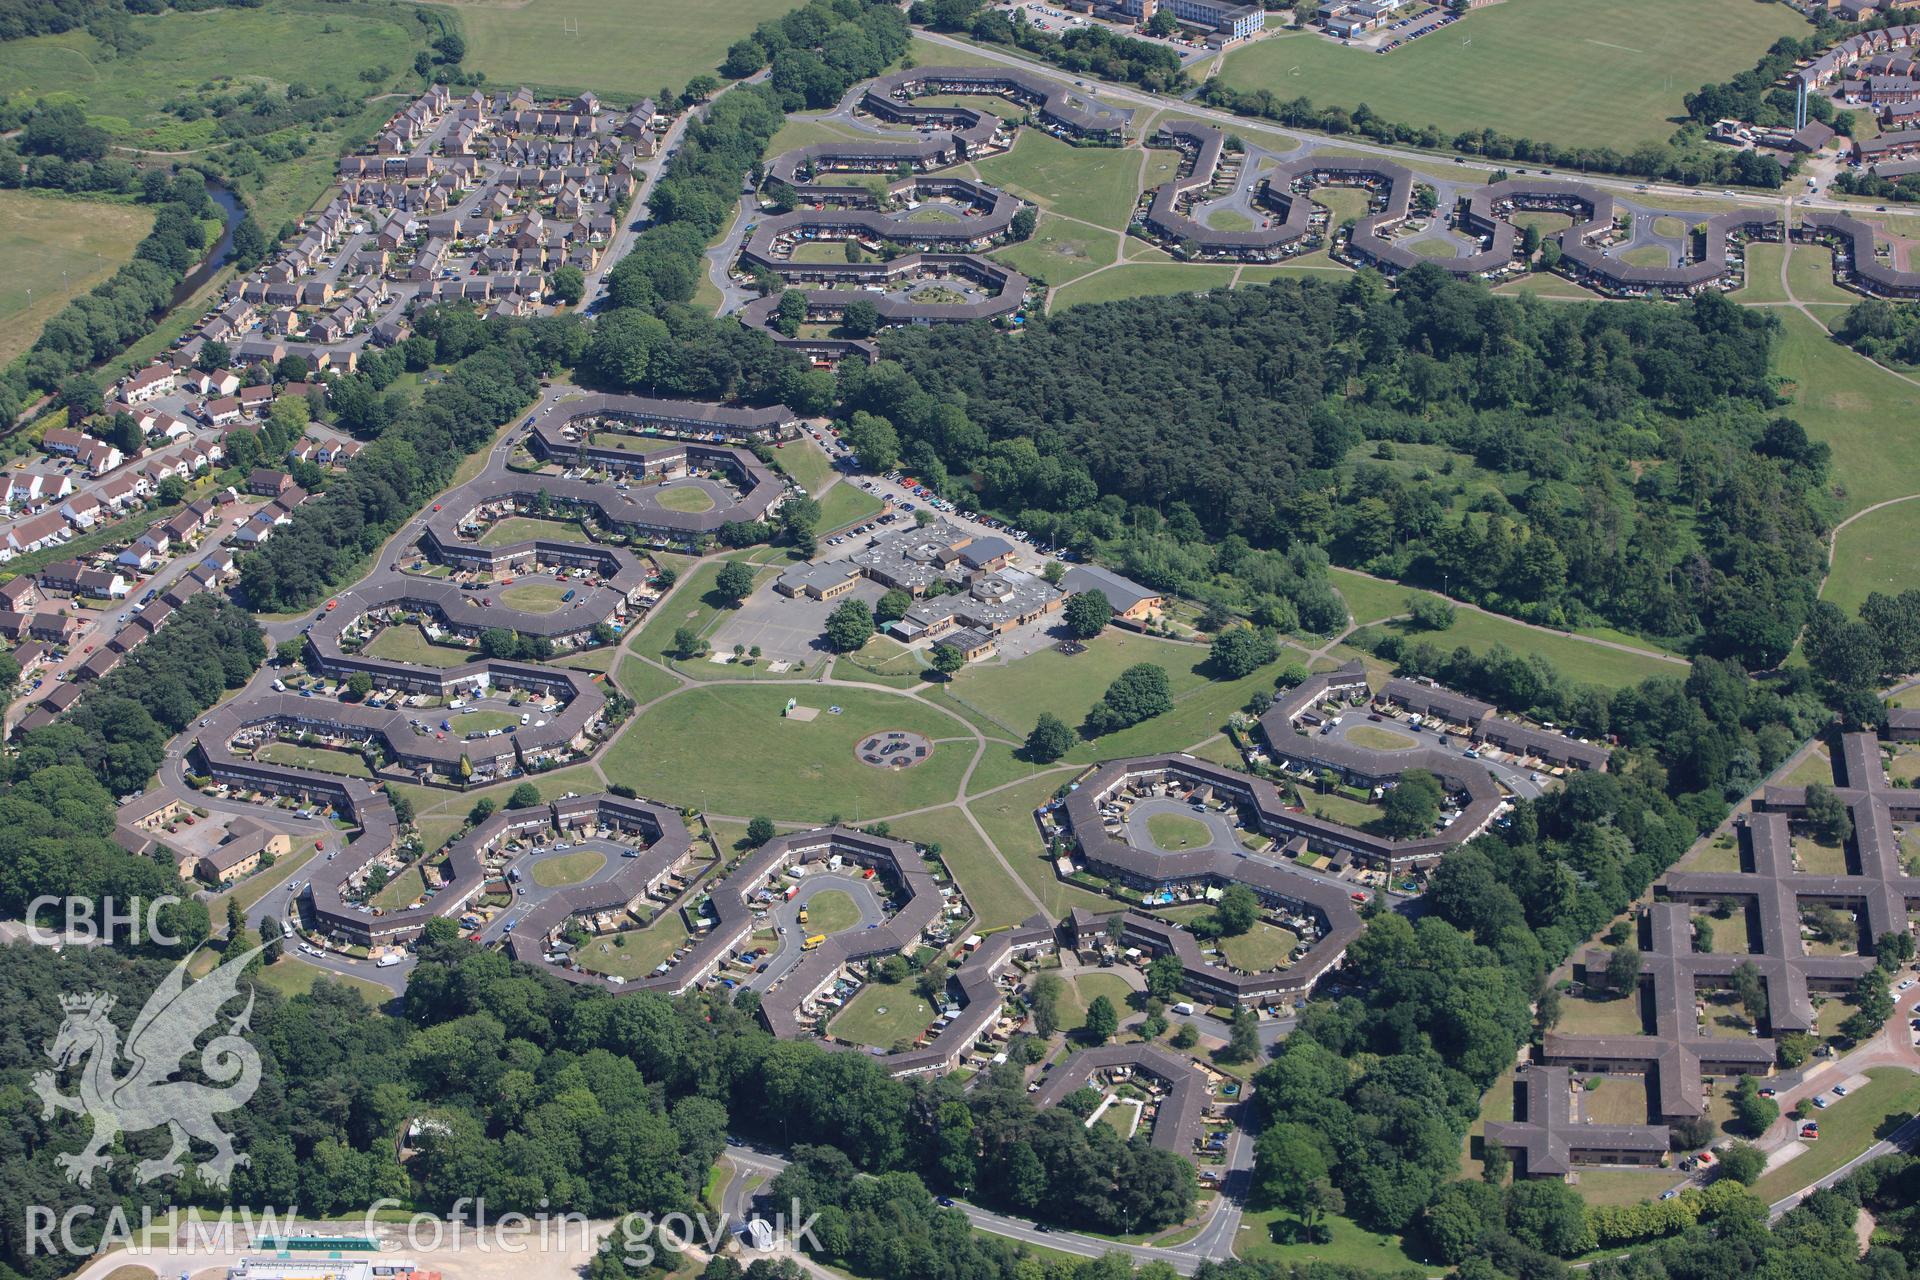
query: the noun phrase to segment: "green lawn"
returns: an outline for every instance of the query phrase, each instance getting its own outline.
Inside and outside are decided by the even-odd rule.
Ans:
[[[500,590],[498,599],[501,604],[523,612],[534,613],[547,613],[559,609],[569,589],[563,586],[534,581],[514,584]]]
[[[1651,676],[1684,676],[1685,661],[1649,657],[1587,642],[1555,632],[1531,628],[1513,620],[1463,609],[1457,611],[1455,623],[1447,631],[1421,634],[1446,650],[1461,646],[1482,653],[1499,643],[1519,654],[1539,654],[1575,682],[1605,685],[1617,688],[1636,684]],[[1349,601],[1350,612],[1377,617],[1404,612],[1407,595],[1425,595],[1396,584],[1382,584],[1338,568],[1329,570],[1333,583]],[[1651,643],[1627,636],[1624,641],[1648,649],[1657,648]],[[1389,628],[1402,628],[1402,623],[1390,623]]]
[[[940,860],[947,866],[976,915],[978,926],[988,928],[1017,924],[1036,912],[1036,906],[1023,894],[1019,881],[1001,865],[956,804],[890,823],[893,836],[940,847]]]
[[[836,241],[807,241],[796,245],[789,256],[793,263],[829,263],[838,264],[850,261],[847,255],[849,242]]]
[[[1695,911],[1692,917],[1697,927],[1703,924],[1712,931],[1712,944],[1708,951],[1714,954],[1746,955],[1752,952],[1749,924],[1745,911],[1737,912],[1724,919],[1717,918],[1709,913]]]
[[[836,658],[835,678],[877,682],[904,689],[920,684],[927,665],[926,655],[887,636],[876,634],[859,650]]]
[[[897,1043],[917,1039],[932,1023],[936,1012],[906,984],[893,985],[872,983],[857,992],[831,1020],[829,1030],[834,1037],[853,1043],[888,1050]]]
[[[1576,1189],[1587,1204],[1595,1206],[1626,1205],[1655,1200],[1666,1191],[1685,1182],[1687,1176],[1675,1170],[1622,1168],[1582,1168]],[[1644,1115],[1634,1123],[1645,1123]]]
[[[1147,818],[1148,833],[1155,844],[1165,851],[1174,852],[1206,846],[1212,842],[1212,831],[1205,823],[1183,814],[1169,813],[1154,813]]]
[[[1920,420],[1920,389],[1832,341],[1821,326],[1797,312],[1783,309],[1780,313],[1783,331],[1774,359],[1774,372],[1793,384],[1794,400],[1788,411],[1816,439],[1826,441],[1833,450],[1834,481],[1845,489],[1843,511],[1848,514],[1887,499],[1920,492],[1920,454],[1905,444],[1902,432],[1886,430],[1886,423]]]
[[[684,484],[663,486],[652,494],[660,506],[671,511],[690,513],[700,513],[712,510],[715,504],[712,495],[698,485]]]
[[[1789,301],[1786,290],[1782,285],[1781,268],[1788,247],[1777,243],[1753,242],[1745,245],[1745,281],[1743,287],[1729,296],[1744,304],[1776,304]],[[1830,253],[1823,249],[1822,253],[1830,259]],[[1796,261],[1802,256],[1796,251]]]
[[[1850,614],[1874,591],[1895,594],[1920,585],[1920,505],[1906,503],[1881,509],[1855,521],[1840,532],[1835,546],[1832,569],[1821,595]]]
[[[1419,745],[1413,738],[1403,733],[1369,725],[1359,725],[1350,729],[1347,734],[1348,740],[1357,746],[1375,750],[1394,751],[1413,749]]]
[[[415,864],[406,867],[395,873],[381,889],[369,899],[370,905],[382,911],[396,911],[404,909],[424,896],[427,885],[419,865]]]
[[[645,976],[670,957],[688,937],[687,929],[678,910],[663,911],[645,926],[595,938],[578,949],[576,956],[582,967],[591,972],[634,979]]]
[[[394,992],[376,983],[323,970],[297,957],[283,954],[278,961],[259,970],[256,976],[266,986],[289,998],[310,993],[317,983],[323,981],[338,985],[356,993],[371,1006],[378,1009],[396,998]]]
[[[980,162],[975,166],[982,180],[1032,200],[1062,216],[1118,230],[1125,229],[1139,194],[1140,152],[1132,148],[1074,147],[1036,129],[1024,131],[1010,150]]]
[[[255,753],[255,759],[267,762],[357,778],[371,778],[372,774],[363,757],[356,753],[324,747],[309,747],[289,742],[273,742],[260,747]]]
[[[695,688],[655,704],[602,758],[608,779],[628,783],[651,797],[734,816],[765,814],[776,819],[818,822],[837,814],[852,823],[953,800],[971,754],[971,740],[938,745],[927,762],[904,770],[881,770],[859,762],[854,747],[878,730],[904,729],[936,739],[956,737],[963,727],[943,713],[899,696],[868,690],[729,685]],[[810,723],[781,716],[784,704],[794,693],[821,713]],[[716,744],[725,744],[727,768],[715,768]],[[828,705],[841,705],[844,714],[829,714]]]
[[[630,656],[620,660],[615,680],[620,690],[637,703],[644,704],[681,687],[681,682],[670,673],[652,664]]]
[[[150,207],[102,202],[88,202],[0,189],[0,366],[9,362],[33,345],[45,323],[70,299],[89,290],[131,259],[133,249],[151,228],[153,219]],[[0,66],[17,43],[0,46]]]
[[[532,865],[531,876],[536,885],[547,888],[559,888],[584,883],[605,867],[607,859],[604,853],[588,849],[543,857]]]
[[[1034,896],[1046,904],[1049,917],[1058,918],[1076,905],[1095,911],[1112,911],[1117,904],[1110,898],[1058,880],[1033,820],[1033,812],[1071,775],[1056,773],[1002,789],[967,804],[969,810]]]
[[[591,543],[591,539],[577,521],[544,519],[536,517],[509,516],[496,522],[484,531],[478,541],[481,546],[493,547],[532,540],[537,538],[572,543]]]
[[[1118,301],[1143,296],[1201,292],[1231,284],[1234,268],[1212,264],[1158,263],[1129,263],[1103,271],[1061,289],[1055,299],[1055,308],[1094,303]]]
[[[434,643],[418,625],[399,624],[384,628],[363,651],[368,656],[387,660],[443,669],[464,665],[478,656],[478,650]]]
[[[1219,940],[1220,949],[1231,964],[1243,970],[1256,973],[1280,968],[1288,964],[1292,950],[1299,942],[1298,936],[1288,929],[1257,921],[1247,933]]]
[[[718,574],[725,563],[745,556],[732,556],[710,559],[684,575],[682,581],[666,604],[653,610],[631,646],[633,651],[666,663],[675,633],[683,625],[706,637],[730,610],[724,608],[716,592]],[[697,658],[683,666],[689,675],[704,677],[720,670]],[[756,577],[756,585],[778,575],[774,569],[760,569]],[[738,674],[737,668],[728,667],[727,674]]]
[[[1530,294],[1547,297],[1598,300],[1601,295],[1586,289],[1560,276],[1550,273],[1542,272],[1522,276],[1498,286],[1494,292],[1510,294]]]
[[[1802,302],[1843,304],[1850,305],[1861,300],[1862,296],[1834,282],[1832,251],[1825,246],[1795,244],[1788,262],[1788,284],[1795,298]],[[1747,253],[1752,254],[1754,246],[1749,245]]]
[[[502,711],[475,710],[449,719],[455,731],[461,734],[484,733],[496,728],[507,729],[519,725],[519,717],[517,713]]]
[[[1625,250],[1618,255],[1621,260],[1631,265],[1647,267],[1664,267],[1672,265],[1671,255],[1663,245],[1647,245]]]
[[[1227,55],[1219,77],[1244,92],[1265,89],[1286,100],[1303,95],[1319,105],[1353,108],[1364,102],[1381,117],[1418,126],[1432,123],[1447,135],[1506,118],[1505,132],[1572,145],[1608,146],[1625,151],[1640,143],[1667,140],[1685,93],[1748,69],[1780,35],[1807,36],[1808,24],[1790,8],[1747,0],[1614,0],[1601,20],[1575,0],[1534,0],[1475,11],[1459,26],[1427,36],[1384,56],[1306,33],[1257,41]],[[1510,112],[1515,100],[1529,103],[1523,119]]]
[[[1379,1273],[1398,1272],[1411,1268],[1430,1275],[1436,1269],[1418,1262],[1405,1251],[1398,1237],[1365,1229],[1345,1217],[1328,1217],[1319,1224],[1319,1239],[1312,1243],[1296,1242],[1297,1224],[1290,1213],[1278,1209],[1247,1213],[1236,1238],[1235,1253],[1241,1260],[1269,1262],[1304,1268],[1309,1263],[1322,1262]]]
[[[949,686],[950,695],[1004,727],[1002,731],[1024,738],[1042,711],[1050,711],[1071,725],[1077,725],[1122,670],[1139,663],[1154,663],[1166,669],[1174,697],[1207,683],[1200,667],[1208,653],[1202,648],[1112,629],[1089,643],[1084,653],[1068,656],[1049,648],[1004,665],[976,665],[959,672]]]
[[[796,6],[792,0],[720,0],[711,4],[685,5],[666,0],[533,0],[529,3],[459,0],[456,4],[468,41],[467,67],[485,72],[491,82],[572,90],[587,89],[624,100],[657,94],[663,85],[679,89],[692,74],[714,71],[731,43]]]
[[[835,472],[829,458],[819,445],[807,437],[785,442],[777,448],[774,457],[777,467],[813,496],[819,496],[834,478]]]
[[[1639,999],[1630,997],[1599,999],[1580,996],[1564,996],[1561,1002],[1561,1017],[1554,1027],[1559,1033],[1570,1035],[1644,1035],[1645,1028]]]
[[[860,909],[846,892],[836,889],[828,889],[817,893],[808,899],[804,908],[808,914],[806,927],[809,934],[830,935],[852,929],[860,923],[861,917]]]
[[[995,259],[1049,285],[1060,285],[1115,261],[1118,249],[1116,236],[1051,214],[1043,214],[1037,219],[1033,235],[1025,241],[999,250],[991,255]]]
[[[1084,1025],[1086,1008],[1095,998],[1105,995],[1123,1020],[1129,1013],[1128,999],[1133,989],[1121,978],[1112,974],[1095,972],[1082,974],[1064,985],[1059,1005],[1060,1025],[1064,1030],[1073,1031]]]
[[[1649,1109],[1648,1086],[1644,1077],[1608,1077],[1601,1078],[1597,1088],[1584,1089],[1580,1099],[1584,1123],[1604,1125],[1639,1125],[1649,1123]]]
[[[1868,1070],[1871,1083],[1834,1102],[1832,1106],[1817,1112],[1821,1136],[1806,1152],[1763,1177],[1751,1188],[1765,1203],[1777,1200],[1829,1173],[1855,1157],[1920,1108],[1920,1076],[1902,1068],[1884,1067]]]
[[[430,30],[414,22],[407,11],[364,4],[327,5],[323,10],[277,1],[255,9],[221,9],[131,17],[131,30],[150,42],[130,56],[118,57],[83,30],[10,41],[0,48],[0,94],[26,104],[40,97],[82,105],[92,122],[125,146],[195,150],[216,140],[219,121],[209,115],[189,122],[163,110],[167,103],[184,98],[202,100],[259,86],[278,93],[295,81],[317,88],[334,84],[352,94],[385,91],[430,37]],[[315,147],[331,176],[338,143],[324,141]],[[371,89],[359,73],[381,66],[389,70]],[[284,131],[288,136],[308,136],[303,128]],[[418,80],[408,76],[408,87],[417,94]]]
[[[881,500],[856,485],[842,483],[832,486],[819,501],[821,512],[818,533],[823,536],[848,525],[863,521],[879,512],[881,508]]]

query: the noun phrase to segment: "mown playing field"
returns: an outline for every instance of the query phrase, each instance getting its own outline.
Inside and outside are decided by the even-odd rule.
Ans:
[[[7,190],[0,192],[0,365],[9,362],[32,345],[46,322],[70,299],[97,285],[130,259],[134,248],[152,226],[152,210],[139,206],[64,199]]]
[[[654,704],[604,755],[602,764],[608,780],[637,786],[666,801],[733,816],[764,814],[778,820],[821,822],[837,814],[851,823],[943,803],[956,797],[959,779],[972,755],[972,738],[935,750],[928,762],[903,770],[881,770],[859,762],[854,749],[862,737],[882,728],[916,731],[936,740],[958,738],[967,733],[961,721],[906,698],[872,691],[779,684],[762,687],[732,685],[692,689]],[[821,713],[811,722],[781,717],[787,698],[795,695]]]
[[[484,71],[491,82],[570,90],[589,89],[624,101],[657,94],[666,85],[678,91],[694,74],[713,73],[730,45],[761,23],[797,7],[794,0],[705,0],[697,5],[655,0],[460,0],[452,6],[459,15],[468,43],[467,65]]]
[[[1598,5],[1571,0],[1519,0],[1474,12],[1460,23],[1384,55],[1342,46],[1315,32],[1260,40],[1226,56],[1220,78],[1242,91],[1266,89],[1285,101],[1304,95],[1318,105],[1354,108],[1363,102],[1386,119],[1453,132],[1489,128],[1511,135],[1626,151],[1643,142],[1663,141],[1673,132],[1684,94],[1748,68],[1780,35],[1807,36],[1811,27],[1792,7],[1753,0],[1612,0]]]
[[[0,94],[21,102],[40,98],[82,104],[90,119],[125,145],[187,151],[213,143],[219,122],[210,116],[187,122],[163,110],[175,98],[238,92],[257,84],[277,91],[296,81],[318,88],[331,84],[353,94],[384,91],[406,70],[431,33],[406,11],[351,4],[306,7],[286,0],[265,7],[167,13],[130,19],[135,32],[151,42],[130,56],[119,57],[81,29],[0,44]],[[359,76],[378,67],[387,70],[372,87]]]

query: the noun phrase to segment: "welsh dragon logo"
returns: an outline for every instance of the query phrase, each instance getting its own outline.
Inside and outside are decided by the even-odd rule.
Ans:
[[[250,984],[245,1008],[198,1052],[200,1072],[216,1084],[169,1078],[184,1067],[199,1037],[219,1021],[221,1008],[237,997],[241,972],[263,948],[258,947],[226,962],[201,980],[188,985],[185,972],[192,956],[180,962],[159,985],[135,1019],[124,1046],[108,1015],[115,998],[102,992],[74,993],[60,998],[67,1015],[47,1053],[57,1070],[37,1073],[33,1086],[41,1098],[43,1120],[64,1109],[92,1119],[91,1138],[82,1151],[55,1156],[70,1182],[89,1188],[96,1168],[111,1168],[115,1158],[106,1152],[118,1136],[167,1127],[172,1145],[161,1158],[139,1161],[136,1174],[140,1183],[183,1173],[192,1138],[215,1149],[214,1158],[198,1166],[199,1177],[212,1188],[228,1188],[234,1168],[250,1164],[250,1157],[234,1152],[231,1139],[213,1117],[243,1106],[257,1090],[261,1074],[260,1053],[240,1034],[248,1028],[255,997]],[[80,1065],[77,1097],[58,1092],[56,1072]],[[115,1074],[123,1059],[131,1068],[124,1074]]]

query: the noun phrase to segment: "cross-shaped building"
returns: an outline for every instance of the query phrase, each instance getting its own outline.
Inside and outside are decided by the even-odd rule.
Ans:
[[[1811,992],[1846,992],[1874,966],[1870,956],[1875,940],[1909,928],[1909,911],[1920,904],[1920,879],[1904,873],[1895,822],[1920,820],[1920,791],[1892,787],[1886,779],[1875,734],[1855,733],[1842,737],[1838,796],[1851,813],[1859,875],[1806,875],[1794,869],[1789,819],[1806,813],[1807,788],[1766,786],[1740,830],[1754,870],[1750,872],[1674,872],[1662,882],[1666,898],[1647,910],[1652,945],[1643,954],[1639,983],[1653,1003],[1654,1034],[1637,1036],[1546,1036],[1544,1060],[1589,1071],[1657,1072],[1659,1108],[1663,1118],[1700,1115],[1704,1104],[1702,1074],[1764,1074],[1774,1061],[1775,1041],[1761,1038],[1717,1038],[1702,1034],[1697,1011],[1699,989],[1729,989],[1735,967],[1750,963],[1765,982],[1770,1027],[1775,1033],[1812,1032],[1817,1022]],[[1752,903],[1761,945],[1753,955],[1694,953],[1689,904],[1730,899]],[[1801,904],[1819,903],[1854,912],[1866,921],[1867,955],[1809,956],[1801,940]],[[1603,979],[1609,953],[1596,949],[1583,957],[1589,982]]]

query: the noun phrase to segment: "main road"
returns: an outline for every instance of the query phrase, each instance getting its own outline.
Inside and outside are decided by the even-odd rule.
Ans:
[[[1179,1275],[1192,1275],[1202,1261],[1224,1261],[1232,1258],[1252,1170],[1252,1143],[1244,1132],[1236,1128],[1230,1141],[1223,1176],[1224,1185],[1195,1235],[1177,1244],[1163,1246],[1131,1244],[1087,1234],[1050,1229],[1032,1221],[1005,1215],[959,1200],[949,1202],[966,1215],[974,1229],[1031,1245],[1091,1259],[1118,1252],[1138,1263],[1158,1262],[1170,1265]],[[783,1156],[766,1148],[730,1143],[724,1157],[736,1172],[723,1197],[723,1209],[732,1221],[744,1222],[753,1217],[753,1201],[789,1163]]]

